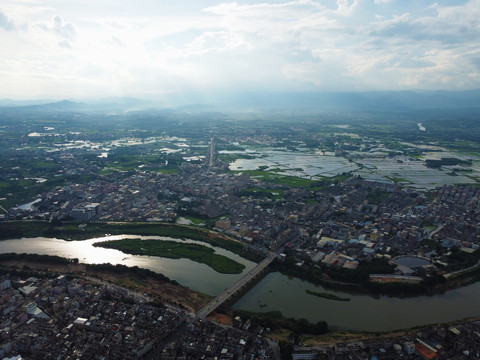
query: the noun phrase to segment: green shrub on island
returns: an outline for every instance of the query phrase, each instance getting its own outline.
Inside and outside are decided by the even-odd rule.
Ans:
[[[89,223],[85,228],[79,229],[78,224],[65,223],[60,226],[55,226],[51,223],[38,221],[17,221],[8,223],[0,223],[0,240],[25,237],[35,237],[39,236],[54,237],[67,240],[83,240],[103,236],[106,234],[117,235],[123,235],[125,234],[143,236],[165,236],[180,239],[189,239],[201,241],[209,244],[215,247],[219,247],[232,252],[250,260],[256,262],[262,260],[253,254],[246,251],[243,243],[203,229],[187,226],[159,223],[144,223],[140,222],[130,223],[105,224],[99,223]]]
[[[95,243],[94,246],[116,249],[129,254],[155,256],[175,259],[186,258],[196,262],[203,263],[209,266],[219,273],[228,274],[236,274],[241,273],[245,266],[237,262],[222,255],[216,254],[213,249],[199,244],[182,243],[171,241],[151,240],[129,239],[105,241]]]
[[[352,299],[348,298],[340,297],[333,294],[326,293],[322,292],[317,292],[306,289],[305,291],[307,294],[323,298],[331,300],[340,301],[349,301]]]

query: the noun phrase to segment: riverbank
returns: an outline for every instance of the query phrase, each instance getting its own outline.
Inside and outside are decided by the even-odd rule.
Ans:
[[[223,309],[226,311],[210,314],[209,319],[230,326],[238,326],[249,321],[251,322],[250,328],[255,328],[259,326],[270,329],[266,336],[278,342],[290,343],[293,339],[302,347],[306,350],[310,350],[318,347],[333,346],[340,343],[349,343],[363,341],[372,342],[380,342],[386,340],[391,341],[395,339],[400,343],[405,341],[405,337],[409,338],[416,337],[419,332],[426,331],[438,328],[448,328],[480,320],[480,317],[473,317],[449,322],[439,323],[435,323],[390,331],[359,331],[343,329],[328,328],[326,322],[320,321],[315,324],[311,323],[304,319],[297,319],[287,318],[280,312],[276,311],[264,313]],[[241,320],[234,320],[238,316]]]
[[[334,346],[341,343],[350,343],[362,341],[371,342],[393,341],[395,340],[400,343],[404,342],[406,338],[415,338],[423,331],[432,332],[436,329],[442,328],[447,329],[457,326],[479,321],[480,317],[472,317],[448,322],[434,323],[408,328],[400,329],[389,331],[358,331],[345,329],[327,328],[327,323],[323,321],[319,321],[315,324],[311,323],[304,319],[298,319],[286,318],[281,312],[275,311],[266,313],[262,313],[245,311],[232,311],[231,309],[225,313],[218,313],[212,314],[210,318],[215,321],[223,323],[230,326],[238,326],[238,321],[234,317],[239,316],[243,325],[247,320],[251,320],[251,327],[262,326],[271,330],[265,335],[278,342],[282,342],[289,343],[293,340],[307,351],[315,348],[329,346]]]
[[[299,319],[306,318],[313,322],[324,320],[337,329],[352,329],[358,331],[385,331],[411,327],[440,321],[444,322],[478,315],[478,307],[475,300],[480,292],[480,283],[449,292],[444,295],[432,297],[421,296],[402,299],[396,297],[373,296],[357,295],[353,295],[350,290],[325,288],[321,289],[313,284],[301,281],[298,275],[294,278],[288,277],[277,272],[272,272],[246,293],[232,306],[237,309],[257,312],[280,311],[287,317]],[[176,260],[145,256],[126,256],[119,251],[92,247],[92,243],[103,240],[98,238],[85,241],[67,241],[41,238],[35,239],[10,240],[0,243],[4,251],[20,253],[33,252],[79,259],[79,262],[97,264],[105,262],[149,269],[163,274],[194,290],[212,295],[216,295],[233,283],[238,277],[231,275],[222,275],[207,266],[186,259]],[[340,297],[351,298],[349,302],[333,301],[306,294],[305,289],[335,294]],[[223,249],[216,250],[240,262],[241,258],[235,254],[227,254]],[[131,234],[130,236],[112,236],[109,240],[121,238],[139,238]],[[253,264],[245,261],[246,273]],[[408,310],[409,316],[401,316]],[[291,266],[296,269],[306,270],[302,268]],[[355,290],[363,287],[356,285]]]
[[[302,334],[301,339],[304,346],[311,348],[321,346],[332,346],[339,343],[356,342],[361,341],[378,340],[387,339],[391,341],[397,339],[414,334],[414,335],[423,331],[435,328],[448,328],[479,321],[480,317],[473,317],[444,323],[438,323],[415,327],[407,329],[401,329],[393,331],[379,332],[367,332],[343,330],[333,330],[322,336],[313,336],[306,334]],[[282,338],[275,334],[271,337],[281,341]]]
[[[84,226],[80,227],[78,223],[70,223],[54,224],[47,222],[31,221],[0,222],[0,240],[12,239],[16,239],[24,237],[48,237],[66,240],[84,240],[96,237],[102,237],[107,234],[112,235],[164,236],[179,239],[186,239],[197,240],[232,252],[252,261],[257,262],[263,258],[250,252],[245,249],[245,244],[239,241],[220,233],[192,226],[166,223],[137,222],[127,223],[89,223]]]
[[[387,271],[388,270],[385,266],[369,265],[370,269],[347,270],[315,265],[311,268],[300,268],[291,262],[281,262],[277,260],[272,263],[270,267],[272,271],[278,271],[285,275],[295,277],[322,286],[327,289],[341,291],[353,294],[364,294],[376,297],[384,295],[392,297],[401,298],[438,295],[450,290],[469,285],[480,281],[480,266],[476,265],[456,272],[454,276],[447,277],[440,275],[427,277],[418,283],[404,282],[378,282],[372,281],[369,277],[370,273],[383,273],[377,270]]]
[[[0,272],[13,274],[20,273],[32,276],[53,276],[63,274],[75,277],[88,278],[122,287],[130,291],[145,294],[155,302],[164,302],[184,308],[188,311],[195,312],[207,304],[211,297],[192,290],[149,270],[121,265],[101,264],[84,264],[56,256],[52,256],[29,254],[0,254]]]
[[[67,240],[84,240],[108,235],[164,236],[179,239],[190,239],[200,241],[232,252],[254,262],[260,261],[261,257],[246,250],[245,244],[220,233],[192,226],[163,223],[89,223],[81,227],[76,223],[53,224],[48,222],[30,221],[0,222],[0,239],[6,239],[43,236]],[[446,280],[443,276],[429,277],[418,284],[402,283],[376,283],[368,280],[368,274],[388,272],[386,265],[380,264],[369,264],[367,269],[350,270],[320,269],[301,269],[290,263],[281,263],[277,261],[270,267],[290,276],[294,276],[323,286],[327,288],[349,292],[374,296],[386,295],[397,297],[413,297],[427,295],[441,294],[452,289],[480,281],[480,268],[473,267],[462,271]],[[228,270],[221,270],[225,273],[235,273]]]
[[[363,293],[355,293],[338,289],[332,290],[298,278],[285,275],[277,271],[268,274],[246,294],[232,305],[234,310],[246,310],[252,312],[260,312],[281,311],[285,317],[298,319],[305,318],[312,322],[316,322],[322,320],[328,322],[330,328],[340,330],[380,332],[411,328],[439,322],[447,322],[471,317],[480,316],[477,299],[480,292],[480,283],[475,284],[448,291],[441,295],[411,297],[403,298],[387,296],[373,296]],[[343,298],[350,298],[350,301],[337,301],[309,295],[305,290],[316,292],[328,293]]]

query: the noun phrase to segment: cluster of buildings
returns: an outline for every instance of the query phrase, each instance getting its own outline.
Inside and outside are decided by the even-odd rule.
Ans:
[[[125,289],[111,285],[100,285],[88,280],[72,279],[63,275],[53,278],[24,278],[6,276],[0,277],[0,359],[15,357],[19,356],[23,359],[148,359],[152,358],[173,359],[191,358],[188,354],[205,354],[205,358],[238,359],[269,359],[270,347],[264,338],[253,333],[236,329],[223,327],[206,320],[191,323],[191,316],[174,308],[149,305],[141,295],[132,294]],[[173,342],[168,345],[160,356],[158,345],[177,331]]]
[[[154,307],[146,304],[139,299],[132,299],[124,289],[110,286],[99,286],[90,282],[77,279],[69,279],[64,275],[51,279],[30,278],[26,279],[6,277],[2,278],[2,290],[0,294],[1,324],[0,357],[19,354],[26,359],[136,359],[149,350],[158,338],[170,333],[185,318],[182,314],[163,308]]]
[[[272,347],[265,337],[261,336],[258,331],[247,331],[226,326],[219,326],[209,321],[201,320],[187,326],[187,329],[183,332],[165,347],[160,355],[160,359],[236,359],[243,360],[252,359],[265,360],[274,358]]]
[[[396,359],[415,360],[420,359],[429,360],[442,359],[457,360],[478,359],[480,355],[480,321],[474,321],[461,324],[448,326],[432,326],[417,332],[411,332],[401,336],[371,339],[351,342],[341,342],[331,346],[324,346],[312,348],[296,346],[291,357],[295,360],[312,360],[349,359],[392,360]]]
[[[167,174],[150,171],[108,174],[86,184],[70,184],[44,193],[34,209],[22,213],[23,218],[70,219],[81,221],[146,221],[175,222],[181,214],[216,220],[216,229],[240,240],[256,251],[276,250],[287,245],[299,261],[307,259],[332,266],[355,269],[360,262],[380,258],[388,260],[400,255],[425,255],[434,260],[431,267],[413,271],[424,275],[442,272],[453,260],[448,258],[450,248],[455,245],[463,251],[472,253],[480,247],[480,191],[474,186],[443,186],[427,194],[401,185],[368,181],[356,177],[321,188],[297,187],[269,182],[248,175],[221,171],[201,163],[183,163],[180,174]],[[403,269],[398,275],[412,275],[409,269]],[[435,251],[433,244],[438,244],[447,251]],[[18,208],[11,217],[18,218]]]

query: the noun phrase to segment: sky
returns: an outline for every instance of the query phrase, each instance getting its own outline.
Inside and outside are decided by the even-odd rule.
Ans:
[[[1,0],[0,8],[0,98],[19,99],[76,99],[109,96],[128,96],[151,99],[173,94],[202,93],[211,95],[230,92],[414,90],[463,90],[480,88],[480,0],[266,0],[262,1],[172,0]]]

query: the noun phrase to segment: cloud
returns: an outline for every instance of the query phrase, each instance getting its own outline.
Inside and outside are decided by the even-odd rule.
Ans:
[[[112,43],[116,45],[117,46],[122,47],[126,47],[126,44],[119,38],[115,36],[112,36]]]
[[[208,0],[209,6],[202,8],[202,2],[190,1],[182,4],[142,0],[137,4],[122,2],[115,8],[113,0],[107,0],[94,10],[82,0],[75,2],[50,1],[48,6],[29,3],[28,7],[15,0],[3,0],[0,15],[0,30],[3,34],[0,58],[0,74],[10,73],[13,82],[17,75],[26,80],[30,76],[41,89],[41,81],[51,81],[46,88],[68,89],[67,84],[79,89],[122,89],[126,91],[140,89],[146,93],[163,92],[175,89],[237,88],[343,90],[402,89],[416,87],[427,89],[469,87],[480,87],[480,0],[427,0],[423,2],[386,0],[255,0],[233,2],[229,0]],[[4,14],[14,15],[15,23]]]
[[[76,31],[72,23],[64,23],[63,19],[59,16],[58,15],[54,17],[53,22],[54,26],[53,27],[54,31],[61,37],[67,40],[73,40],[76,36]]]
[[[71,45],[69,41],[65,40],[60,42],[59,41],[58,45],[65,48],[71,48]]]
[[[0,28],[2,28],[5,30],[10,31],[15,29],[15,26],[12,20],[10,20],[0,9]]]
[[[413,17],[410,13],[405,13],[401,15],[395,15],[391,18],[369,24],[366,28],[370,29],[369,35],[381,37],[394,37],[398,39],[404,39],[408,41],[436,41],[448,44],[457,44],[466,43],[476,39],[480,39],[480,34],[478,31],[478,24],[469,24],[460,19],[456,20],[450,19],[448,20],[440,15],[436,16],[431,16]]]
[[[24,40],[29,42],[34,41],[41,43],[46,47],[57,46],[67,49],[72,49],[72,43],[77,37],[77,31],[72,23],[64,21],[61,16],[55,15],[50,22],[40,21],[31,23],[25,26],[24,36]],[[40,32],[31,31],[35,29],[40,29]]]
[[[339,14],[346,15],[350,15],[357,5],[357,0],[337,0],[337,11]]]

